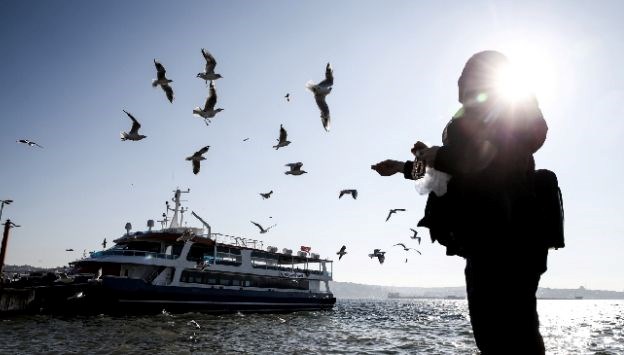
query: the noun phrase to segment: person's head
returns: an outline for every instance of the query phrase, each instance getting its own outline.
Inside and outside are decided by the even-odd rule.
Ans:
[[[459,101],[465,105],[471,102],[477,102],[482,101],[481,98],[495,95],[495,88],[499,72],[502,67],[509,65],[509,61],[506,56],[499,52],[491,50],[475,53],[466,63],[458,81],[459,97]]]

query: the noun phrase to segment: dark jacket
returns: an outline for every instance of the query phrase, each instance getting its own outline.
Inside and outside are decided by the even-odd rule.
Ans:
[[[539,248],[540,239],[536,231],[538,222],[533,180],[535,169],[533,155],[542,145],[546,139],[547,126],[536,101],[532,99],[520,106],[462,108],[446,126],[443,136],[443,146],[438,150],[434,168],[452,175],[447,194],[440,198],[431,194],[428,200],[425,216],[419,224],[430,228],[432,238],[447,246],[447,253],[465,256],[485,255],[502,250],[521,253]]]

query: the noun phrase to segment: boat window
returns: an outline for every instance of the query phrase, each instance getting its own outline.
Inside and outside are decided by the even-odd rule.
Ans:
[[[240,280],[234,279],[232,281],[232,286],[240,286],[241,282]]]
[[[204,256],[204,255],[209,256],[209,255],[213,255],[213,248],[205,245],[199,244],[198,245],[197,243],[192,245],[189,251],[187,256],[187,260],[192,261],[198,261],[203,260]]]

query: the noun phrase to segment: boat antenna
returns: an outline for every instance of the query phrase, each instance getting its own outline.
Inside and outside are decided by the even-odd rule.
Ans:
[[[190,188],[185,191],[183,191],[178,188],[174,191],[174,196],[172,200],[175,204],[174,208],[172,210],[174,211],[169,228],[176,228],[181,226],[181,220],[179,220],[178,215],[178,211],[179,213],[181,199],[180,198],[182,193],[188,193],[190,192]]]

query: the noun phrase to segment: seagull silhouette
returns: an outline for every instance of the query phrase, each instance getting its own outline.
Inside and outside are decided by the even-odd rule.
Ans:
[[[348,194],[350,194],[351,195],[353,199],[357,199],[357,197],[358,193],[356,189],[347,189],[345,190],[341,190],[339,196],[339,200],[343,195]]]
[[[272,190],[267,193],[260,193],[260,194],[263,199],[267,199],[270,198],[273,193],[273,190]]]
[[[389,212],[385,221],[387,222],[393,214],[399,211],[406,211],[406,209],[392,209],[390,210],[389,211]]]
[[[209,96],[207,98],[203,109],[199,107],[193,108],[193,114],[200,117],[204,119],[205,124],[208,125],[211,121],[209,119],[215,117],[216,114],[224,110],[224,109],[220,108],[214,109],[217,101],[217,95],[215,86],[213,81],[211,81],[210,84]]]
[[[291,163],[284,165],[287,166],[291,169],[290,170],[285,172],[285,174],[290,175],[294,175],[296,176],[301,175],[307,173],[306,171],[300,169],[304,163],[298,162],[294,163]]]
[[[101,243],[103,249],[106,249],[107,242],[105,237],[103,241],[102,243],[102,245]]]
[[[326,102],[326,96],[331,92],[333,85],[334,79],[333,74],[333,70],[329,62],[328,64],[327,62],[325,75],[325,79],[318,84],[316,84],[312,81],[309,81],[305,86],[314,94],[315,100],[320,111],[322,123],[325,130],[329,132],[330,122],[330,115],[329,108]]]
[[[280,132],[278,140],[278,144],[272,147],[275,148],[277,150],[281,147],[283,147],[288,146],[291,142],[287,140],[287,133],[286,129],[284,129],[282,124],[280,124]]]
[[[421,241],[421,237],[416,235],[418,234],[417,230],[416,230],[412,228],[409,229],[414,233],[413,236],[409,237],[412,239],[418,240],[418,244],[420,245]]]
[[[259,224],[255,222],[251,221],[249,221],[260,229],[260,233],[262,234],[266,233],[272,228],[276,226],[276,224],[273,225],[265,229]]]
[[[290,102],[290,93],[288,93],[283,97],[285,98],[287,102]]]
[[[33,141],[32,141],[25,139],[21,139],[16,141],[17,142],[29,145],[31,147],[36,147],[43,148],[42,146]]]
[[[193,172],[194,174],[198,174],[200,170],[200,161],[205,160],[203,156],[203,154],[207,152],[209,150],[210,146],[206,146],[201,149],[197,151],[191,156],[186,158],[186,160],[191,161],[192,161],[193,168]]]
[[[197,77],[205,80],[206,84],[210,81],[215,80],[222,78],[221,74],[214,74],[214,70],[217,64],[217,63],[214,57],[210,52],[203,48],[202,47],[201,51],[204,58],[206,62],[205,67],[205,71],[197,74]]]
[[[122,111],[131,119],[133,123],[130,131],[128,132],[121,132],[121,140],[124,141],[129,140],[134,141],[138,141],[147,137],[144,135],[139,134],[138,132],[141,126],[140,124],[133,115],[128,112],[124,110]]]
[[[377,257],[380,264],[383,264],[385,260],[385,252],[380,249],[374,249],[373,253],[367,255],[372,259],[373,257]]]
[[[346,254],[347,254],[346,250],[346,246],[344,245],[343,245],[340,250],[335,254],[339,255],[339,260]]]
[[[393,245],[394,246],[399,246],[404,247],[402,248],[406,251],[413,250],[420,254],[421,255],[423,254],[419,251],[413,248],[406,247],[406,245],[402,243],[398,243]]]
[[[156,87],[160,85],[165,93],[168,100],[172,103],[174,99],[174,95],[173,90],[169,84],[174,81],[166,78],[166,71],[163,65],[159,62],[154,59],[154,63],[157,71],[157,79],[152,81],[152,87]]]

